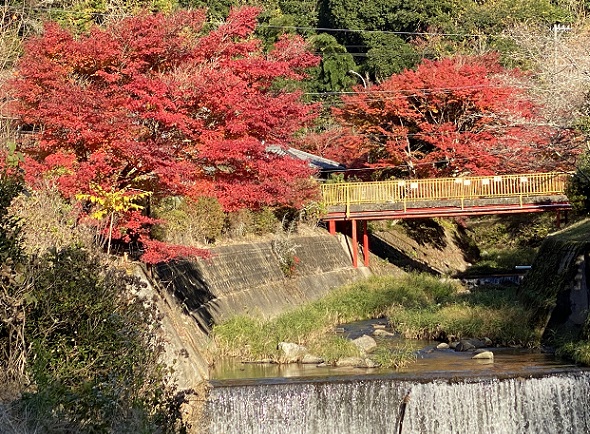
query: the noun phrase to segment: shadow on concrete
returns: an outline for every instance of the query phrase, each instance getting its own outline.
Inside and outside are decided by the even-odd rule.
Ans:
[[[373,234],[369,234],[369,241],[371,248],[371,252],[381,258],[386,260],[407,272],[415,271],[416,272],[424,272],[436,275],[441,275],[441,272],[409,256],[401,250],[388,243],[379,237]]]
[[[204,332],[208,333],[214,324],[213,313],[216,310],[215,295],[211,293],[207,284],[198,265],[190,261],[173,261],[160,264],[155,267],[155,273],[162,286],[172,293],[179,301],[188,314],[194,318],[199,326]]]

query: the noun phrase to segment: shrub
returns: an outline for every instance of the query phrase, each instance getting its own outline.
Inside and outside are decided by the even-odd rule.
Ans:
[[[224,235],[229,238],[240,238],[244,236],[249,233],[249,228],[253,227],[252,226],[253,216],[251,211],[244,209],[229,213],[226,216],[223,231]]]
[[[280,222],[272,208],[263,208],[259,210],[252,213],[252,226],[248,231],[256,235],[260,235],[276,233],[281,226]]]
[[[576,171],[567,184],[565,193],[575,212],[581,215],[588,215],[590,212],[590,153],[586,152],[579,159]]]
[[[157,430],[171,430],[175,412],[171,408],[173,388],[166,384],[166,369],[157,361],[162,349],[154,331],[157,324],[155,309],[129,291],[139,289],[139,282],[122,271],[106,270],[96,257],[81,249],[72,248],[52,252],[35,261],[31,270],[31,290],[28,295],[26,337],[30,347],[28,369],[36,389],[24,394],[21,407],[48,431],[54,431],[57,425],[61,432],[153,432]]]
[[[228,238],[239,238],[244,237],[250,234],[259,235],[275,234],[281,230],[281,223],[273,208],[266,207],[256,211],[244,209],[228,213],[225,220],[224,233]]]
[[[91,246],[97,232],[90,227],[76,224],[77,210],[61,196],[57,189],[48,186],[40,190],[28,191],[17,196],[8,209],[9,213],[21,222],[23,234],[22,245],[25,252],[30,255],[37,254],[43,254],[51,248],[59,249],[74,245]]]
[[[166,222],[155,230],[155,235],[161,240],[175,244],[191,246],[212,243],[221,235],[224,225],[225,215],[221,205],[216,198],[203,196],[195,200],[188,198],[171,197],[164,200],[155,207],[154,214]]]
[[[13,198],[22,191],[22,185],[19,180],[2,175],[0,179],[0,385],[0,400],[8,398],[18,394],[21,385],[25,380],[26,356],[26,343],[24,337],[25,315],[24,307],[25,303],[25,271],[23,267],[25,257],[21,244],[21,227],[17,220],[9,216],[7,209]]]

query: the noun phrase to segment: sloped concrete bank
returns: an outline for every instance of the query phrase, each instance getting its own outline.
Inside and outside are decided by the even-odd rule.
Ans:
[[[190,314],[205,332],[212,325],[235,315],[248,313],[267,318],[277,315],[287,309],[318,298],[334,288],[351,282],[370,273],[365,269],[352,267],[351,260],[336,237],[325,235],[291,237],[287,240],[292,250],[294,268],[291,275],[287,275],[281,264],[281,254],[273,241],[215,247],[209,260],[187,261],[163,264],[156,269],[157,279],[179,300],[186,312]]]
[[[200,380],[208,378],[205,350],[207,334],[211,326],[235,315],[250,314],[268,318],[327,294],[330,290],[369,275],[370,271],[365,268],[353,268],[351,259],[337,237],[322,234],[315,236],[294,236],[279,241],[283,243],[288,242],[296,262],[292,275],[286,275],[282,267],[276,241],[271,241],[223,246],[212,249],[212,258],[205,260],[171,262],[157,266],[152,280],[144,276],[160,299],[166,338],[170,345],[170,359],[175,359],[177,365],[188,364],[185,368],[180,367],[183,376],[196,377]],[[191,387],[196,381],[185,381],[184,387]]]
[[[191,427],[190,432],[199,433],[203,422],[202,412],[208,396],[209,362],[207,358],[208,333],[212,325],[232,316],[249,313],[264,317],[272,317],[286,310],[316,299],[326,294],[333,289],[372,274],[368,268],[353,268],[351,258],[338,236],[319,234],[315,236],[294,236],[277,241],[288,242],[296,259],[293,275],[287,276],[282,268],[276,241],[230,245],[212,249],[212,256],[209,260],[182,261],[159,265],[151,275],[144,268],[136,267],[135,272],[145,283],[144,296],[156,302],[161,318],[166,361],[173,368],[179,396],[185,403],[182,409],[183,420]]]

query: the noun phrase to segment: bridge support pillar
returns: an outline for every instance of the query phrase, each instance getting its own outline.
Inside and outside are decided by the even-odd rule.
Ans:
[[[353,219],[352,221],[351,219],[352,229],[352,251],[353,267],[356,268],[358,267],[358,247],[357,226],[357,221]]]
[[[367,226],[367,220],[363,220],[362,224],[363,226],[363,254],[364,266],[367,267],[369,266],[369,242]]]
[[[329,229],[329,233],[332,235],[336,235],[336,221],[332,220],[331,219],[328,223]]]
[[[562,211],[558,210],[556,212],[556,228],[559,229],[561,228],[561,212]]]

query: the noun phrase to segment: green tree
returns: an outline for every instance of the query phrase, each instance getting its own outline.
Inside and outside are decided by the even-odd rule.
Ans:
[[[420,59],[408,44],[416,37],[416,33],[431,31],[440,31],[449,32],[455,30],[452,17],[455,12],[455,2],[451,0],[436,1],[432,0],[411,0],[407,1],[397,0],[369,0],[361,3],[351,0],[323,0],[320,6],[320,27],[351,30],[336,33],[336,37],[340,43],[348,47],[350,52],[356,52],[358,55],[356,59],[362,70],[377,78],[386,78],[393,73],[415,65]]]
[[[322,57],[321,63],[316,67],[310,69],[310,79],[307,80],[308,88],[311,92],[340,92],[349,89],[352,85],[357,83],[357,79],[351,75],[350,71],[357,69],[353,57],[346,50],[346,48],[339,44],[334,36],[324,33],[311,37],[310,42],[315,52]]]
[[[401,73],[403,70],[413,68],[421,59],[421,57],[412,46],[396,35],[392,34],[369,33],[364,38],[369,48],[364,68],[372,74],[377,81],[382,81],[395,74]]]
[[[535,23],[542,22],[550,25],[556,22],[571,21],[572,14],[556,5],[554,1],[548,0],[494,0],[480,2],[462,1],[457,15],[456,24],[458,31],[466,33],[491,34],[498,34],[504,29],[518,23]]]
[[[590,153],[586,152],[579,160],[576,170],[566,188],[566,194],[575,212],[581,215],[586,215],[590,214]]]

